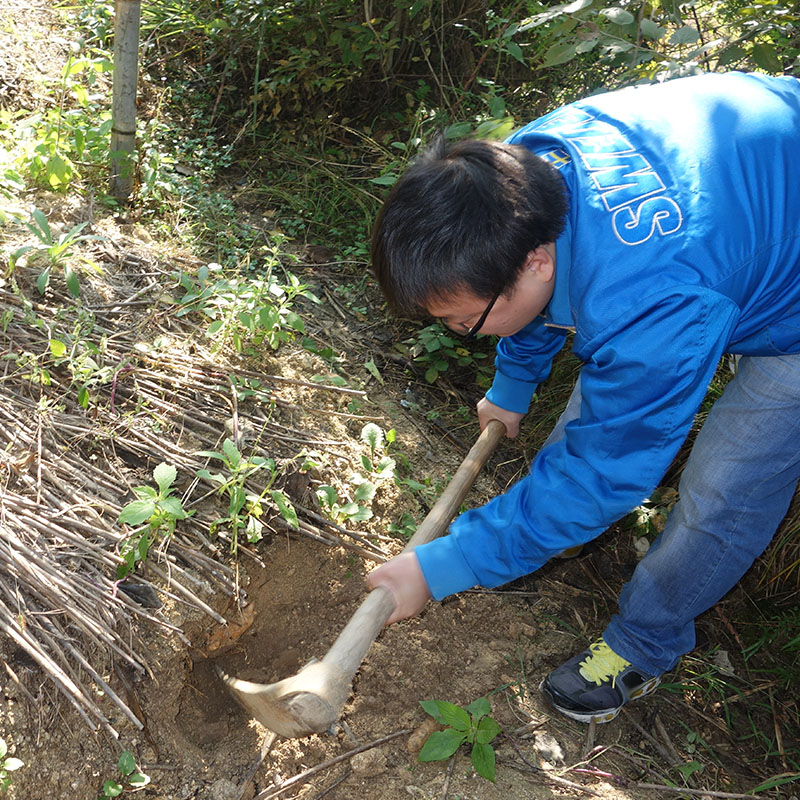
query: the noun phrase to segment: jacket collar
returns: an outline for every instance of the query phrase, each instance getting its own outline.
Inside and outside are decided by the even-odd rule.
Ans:
[[[569,220],[567,221],[564,231],[556,242],[555,282],[553,296],[544,311],[545,325],[575,330],[575,322],[572,315],[569,294],[569,283],[571,267],[571,252],[572,232]]]

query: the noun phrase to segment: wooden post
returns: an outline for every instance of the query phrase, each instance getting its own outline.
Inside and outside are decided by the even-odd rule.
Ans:
[[[136,113],[139,32],[141,0],[115,0],[114,70],[113,76],[112,125],[110,148],[110,193],[120,203],[126,203],[133,189],[133,161],[131,157],[135,149]]]

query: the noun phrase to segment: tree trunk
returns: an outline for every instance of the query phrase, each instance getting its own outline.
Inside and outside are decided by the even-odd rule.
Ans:
[[[133,189],[135,139],[139,30],[141,0],[115,0],[114,72],[113,77],[112,126],[110,149],[110,193],[121,204],[126,203]]]

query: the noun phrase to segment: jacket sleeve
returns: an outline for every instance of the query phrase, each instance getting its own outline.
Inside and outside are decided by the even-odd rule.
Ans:
[[[523,414],[527,412],[533,395],[539,383],[546,379],[550,372],[554,356],[558,353],[565,341],[565,334],[563,330],[551,328],[544,325],[543,318],[539,317],[513,336],[501,338],[498,343],[495,364],[496,370],[493,383],[486,395],[487,399],[501,408]]]
[[[536,570],[550,558],[572,546],[595,538],[649,495],[663,475],[687,435],[739,314],[738,307],[728,299],[707,290],[692,287],[665,297],[642,301],[639,312],[630,312],[626,321],[581,349],[586,361],[581,374],[582,397],[580,417],[567,424],[564,437],[538,452],[528,475],[484,506],[466,511],[452,523],[449,535],[417,548],[420,564],[434,599],[477,585],[494,587]]]

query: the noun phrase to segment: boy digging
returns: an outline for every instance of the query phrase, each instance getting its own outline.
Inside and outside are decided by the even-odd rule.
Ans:
[[[485,505],[458,516],[446,536],[383,564],[367,576],[370,587],[385,586],[396,600],[390,623],[419,613],[427,602],[475,586],[494,587],[539,569],[549,558],[599,535],[653,492],[684,441],[722,355],[739,355],[737,373],[709,413],[681,477],[679,503],[619,596],[619,611],[597,641],[544,678],[541,692],[557,710],[578,721],[609,721],[630,700],[649,692],[695,643],[694,620],[730,590],[765,549],[786,512],[800,477],[800,112],[800,81],[734,72],[704,75],[612,92],[568,105],[525,126],[504,143],[465,141],[448,148],[441,141],[415,163],[393,188],[376,222],[372,246],[373,270],[392,308],[403,314],[431,314],[470,339],[478,333],[499,335],[494,384],[476,407],[481,428],[496,417],[514,438],[537,385],[544,380],[569,331],[573,331],[572,350],[583,362],[580,377],[562,417],[525,478]]]

